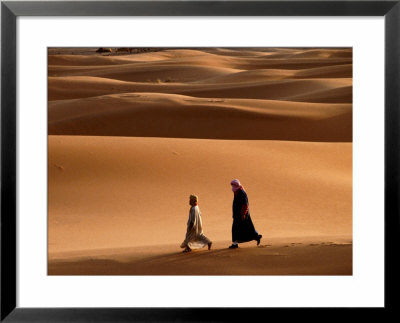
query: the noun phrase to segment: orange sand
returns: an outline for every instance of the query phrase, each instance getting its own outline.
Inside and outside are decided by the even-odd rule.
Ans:
[[[226,49],[208,48],[204,49],[168,49],[136,54],[107,56],[93,53],[96,49],[77,50],[75,55],[54,54],[55,49],[49,49],[49,124],[48,153],[49,213],[48,228],[49,274],[154,275],[352,275],[352,49]],[[232,178],[239,178],[248,193],[252,218],[256,229],[264,236],[259,247],[253,242],[242,244],[238,250],[229,250],[232,220],[231,208],[233,196],[229,183]],[[189,207],[188,196],[193,193],[198,195],[205,234],[214,241],[212,251],[203,249],[182,255],[179,246],[184,238]]]

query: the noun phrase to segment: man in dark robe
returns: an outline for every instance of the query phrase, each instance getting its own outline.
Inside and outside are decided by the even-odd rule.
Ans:
[[[243,187],[237,179],[231,181],[232,190],[234,193],[233,208],[232,206],[233,212],[232,239],[232,244],[229,248],[233,249],[238,248],[238,243],[248,242],[253,240],[257,241],[257,245],[259,245],[261,240],[262,236],[256,231],[250,216],[249,205],[247,195]]]

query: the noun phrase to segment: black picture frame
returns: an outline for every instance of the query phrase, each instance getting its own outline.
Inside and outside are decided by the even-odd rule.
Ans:
[[[279,321],[295,314],[298,320],[303,316],[309,320],[342,319],[343,311],[346,311],[346,319],[351,319],[350,310],[369,318],[383,320],[383,315],[392,315],[398,305],[399,275],[399,267],[397,263],[400,232],[399,200],[400,154],[399,139],[400,113],[400,0],[388,1],[335,1],[325,0],[303,1],[274,1],[263,0],[259,1],[72,1],[1,1],[1,287],[1,322],[176,322],[237,322],[243,316],[260,321],[267,321],[278,313]],[[321,309],[311,308],[64,308],[20,308],[16,306],[17,292],[16,273],[17,269],[16,256],[16,193],[17,189],[16,172],[16,112],[16,20],[18,16],[383,16],[385,21],[385,171],[384,179],[385,183],[385,304],[383,308],[325,308]],[[244,295],[232,295],[232,297],[249,297]],[[325,310],[322,316],[315,314]]]

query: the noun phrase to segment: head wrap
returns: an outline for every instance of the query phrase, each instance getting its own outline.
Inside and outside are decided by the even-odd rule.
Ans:
[[[243,188],[238,179],[235,179],[231,181],[232,191],[235,192],[242,188]]]
[[[190,194],[190,202],[194,204],[198,202],[198,197],[197,196],[192,194],[191,196]]]

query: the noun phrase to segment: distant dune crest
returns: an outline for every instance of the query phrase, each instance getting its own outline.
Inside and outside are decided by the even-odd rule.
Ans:
[[[66,135],[139,136],[162,137],[231,139],[257,139],[348,142],[352,142],[352,49],[298,49],[288,48],[276,49],[260,48],[150,49],[124,48],[114,48],[114,52],[131,54],[120,56],[68,55],[49,55],[49,134]],[[239,133],[229,131],[240,124],[243,131]],[[199,129],[186,126],[195,119]],[[286,119],[286,127],[281,126]],[[114,120],[110,124],[105,120]]]

